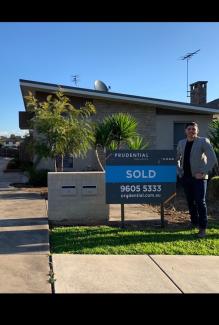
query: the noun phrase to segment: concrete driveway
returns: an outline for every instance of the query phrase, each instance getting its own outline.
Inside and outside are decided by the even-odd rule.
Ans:
[[[15,182],[22,182],[22,173],[2,173],[9,159],[0,158],[0,293],[51,293],[51,284],[48,282],[50,269],[49,264],[49,229],[45,201],[39,194],[23,192],[14,187],[10,187],[9,184]]]

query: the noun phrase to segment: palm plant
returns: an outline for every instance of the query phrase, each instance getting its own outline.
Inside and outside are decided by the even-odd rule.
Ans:
[[[137,130],[137,122],[134,117],[127,113],[126,114],[122,113],[118,113],[110,116],[106,117],[106,123],[110,124],[111,132],[111,139],[115,141],[117,144],[117,149],[120,149],[121,145],[127,142],[128,139],[137,135],[136,128]]]
[[[144,139],[143,138],[139,136],[135,136],[135,137],[128,139],[127,143],[130,150],[144,150],[148,148],[149,144],[150,143],[144,143]]]
[[[95,137],[94,146],[95,146],[97,159],[102,170],[104,170],[103,166],[100,160],[98,149],[100,149],[105,153],[107,149],[112,150],[121,149],[121,147],[127,146],[133,150],[138,150],[146,148],[147,144],[143,144],[143,139],[138,135],[136,130],[137,128],[137,122],[134,117],[127,113],[115,113],[115,114],[105,117],[102,121],[95,124],[94,133],[94,139]]]

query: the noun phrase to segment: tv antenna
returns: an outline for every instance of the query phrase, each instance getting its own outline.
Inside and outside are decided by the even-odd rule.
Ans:
[[[181,60],[185,60],[186,58],[187,62],[187,97],[190,97],[190,93],[189,95],[190,91],[188,89],[188,64],[189,58],[190,60],[192,56],[196,54],[201,50],[199,49],[195,51],[190,53],[187,53],[185,56],[181,57]]]
[[[74,81],[76,88],[77,86],[77,84],[79,80],[79,75],[73,75],[72,78],[73,83]]]

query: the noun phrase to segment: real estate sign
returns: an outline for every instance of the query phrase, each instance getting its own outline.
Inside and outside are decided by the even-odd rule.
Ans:
[[[123,204],[143,203],[148,204],[153,203],[157,204],[162,203],[175,194],[176,190],[176,154],[174,150],[118,150],[114,151],[107,151],[106,156],[105,178],[106,182],[106,203]]]

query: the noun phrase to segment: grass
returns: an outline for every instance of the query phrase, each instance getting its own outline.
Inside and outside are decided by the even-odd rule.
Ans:
[[[181,229],[168,229],[168,226],[164,229],[143,228],[139,230],[128,228],[122,229],[117,227],[107,226],[85,226],[63,227],[58,227],[51,229],[50,233],[51,253],[80,254],[160,254],[173,255],[177,254],[184,255],[219,255],[219,221],[209,221],[207,232],[207,237],[199,240],[196,235],[198,230],[186,230],[181,227]]]

